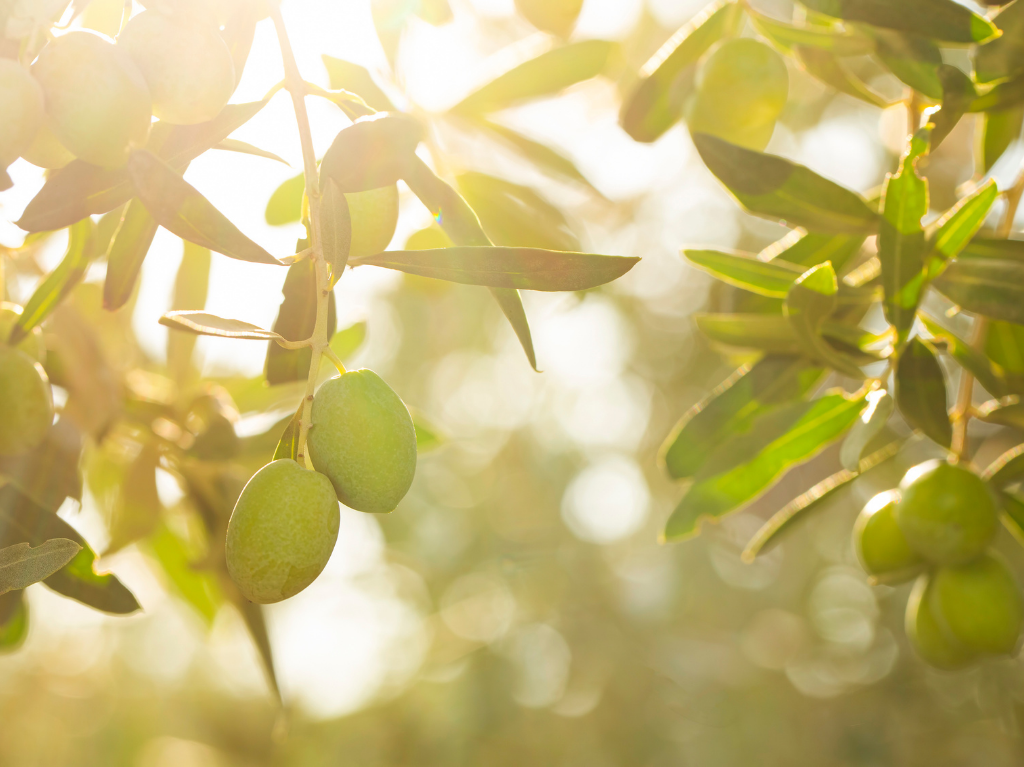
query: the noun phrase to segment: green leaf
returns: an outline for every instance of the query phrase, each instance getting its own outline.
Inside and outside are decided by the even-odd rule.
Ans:
[[[692,263],[717,279],[734,286],[766,297],[785,298],[792,286],[805,270],[800,266],[788,263],[780,258],[764,261],[759,258],[743,254],[729,253],[712,250],[702,250],[684,249],[682,254]]]
[[[755,499],[793,465],[806,461],[837,439],[851,426],[864,406],[864,396],[833,391],[810,403],[792,403],[759,420],[752,433],[742,435],[719,447],[694,477],[694,482],[669,519],[662,538],[668,541],[682,540],[697,534],[703,520],[718,518]],[[737,465],[736,457],[741,456],[744,460]]]
[[[305,402],[301,401],[295,413],[286,426],[279,440],[273,456],[273,460],[285,459],[298,460],[299,439],[301,428],[301,420]]]
[[[758,260],[768,262],[779,260],[804,267],[808,267],[830,261],[838,275],[844,268],[859,252],[866,238],[865,235],[827,234],[794,230],[784,237],[766,248],[756,255]]]
[[[931,99],[941,100],[943,96],[943,89],[938,70],[943,64],[942,55],[937,45],[931,40],[911,34],[907,35],[878,30],[874,32],[878,57],[887,68],[902,82]]]
[[[497,245],[535,248],[559,251],[579,251],[580,243],[562,212],[530,188],[481,173],[471,172],[456,176],[456,183],[461,194],[476,213],[489,239]]]
[[[837,54],[821,48],[802,46],[796,46],[795,53],[806,71],[821,81],[837,90],[867,103],[884,109],[890,106],[890,102],[869,88],[843,61]]]
[[[83,279],[90,263],[95,256],[95,226],[90,219],[85,219],[71,226],[69,233],[69,245],[63,259],[56,269],[42,282],[29,299],[15,325],[11,330],[8,340],[9,345],[15,345],[27,336],[30,331],[44,321]]]
[[[742,23],[743,13],[740,4],[729,0],[718,0],[696,15],[667,41],[641,69],[639,81],[624,100],[620,115],[620,124],[635,141],[654,142],[681,118],[686,95],[691,91],[695,64],[711,46],[722,38],[737,34]]]
[[[447,440],[435,425],[417,409],[410,408],[415,430],[417,453],[421,454],[433,451],[444,445]]]
[[[747,14],[756,29],[778,47],[790,53],[799,47],[820,49],[838,56],[860,56],[873,52],[874,46],[871,39],[854,31],[844,31],[839,29],[819,26],[796,26],[784,23],[748,8]]]
[[[1018,106],[1024,99],[1024,76],[1006,82],[998,84],[976,99],[970,106],[969,111],[974,112],[1009,109]]]
[[[967,111],[977,95],[974,85],[968,76],[957,68],[944,63],[937,71],[942,87],[941,108],[930,115],[930,120],[934,125],[931,136],[931,148],[935,150],[952,130]]]
[[[927,229],[928,277],[934,278],[948,260],[956,258],[968,245],[980,229],[999,194],[994,178],[990,179],[975,191],[961,199],[958,203]]]
[[[28,632],[28,610],[23,591],[14,591],[0,597],[0,653],[10,652],[18,648],[24,641]]]
[[[363,321],[359,321],[335,333],[331,338],[329,344],[332,351],[343,361],[347,359],[359,349],[365,340],[367,324]]]
[[[972,374],[987,391],[997,397],[1004,397],[1020,389],[1024,382],[1024,378],[1018,375],[1008,373],[1003,367],[939,324],[924,313],[919,313],[918,317],[929,333],[935,340],[934,345],[942,348],[955,359],[960,366]]]
[[[991,20],[1003,32],[1002,36],[974,50],[975,78],[979,83],[993,83],[1024,75],[1024,6],[1019,3],[1011,3],[1000,10]]]
[[[105,213],[129,201],[135,194],[127,169],[105,169],[77,160],[50,174],[42,189],[27,206],[17,225],[30,232],[51,231],[71,225],[90,215]],[[161,122],[154,125],[146,148],[175,170],[183,171],[192,160],[218,143],[260,111],[268,101],[260,101],[227,106],[210,122],[189,126],[172,126]]]
[[[815,232],[853,234],[870,233],[878,226],[878,217],[859,195],[828,180],[805,167],[782,158],[743,148],[706,134],[694,134],[693,141],[706,166],[750,212],[771,219],[784,221],[788,226],[802,226]]]
[[[987,423],[1012,427],[1017,429],[1024,430],[1024,405],[1018,395],[1010,395],[997,400],[991,400],[975,408],[973,416]]]
[[[868,447],[883,430],[895,408],[895,402],[886,390],[878,389],[866,394],[867,404],[844,441],[840,453],[840,462],[847,472],[859,472],[863,454]]]
[[[323,157],[320,168],[320,185],[323,192],[327,180],[332,178],[342,192],[348,193],[365,191],[391,185],[407,174],[410,165],[415,159],[415,149],[424,136],[424,126],[414,118],[402,113],[381,112],[373,115],[362,117],[339,132]]]
[[[1011,493],[999,492],[1002,509],[1000,517],[1004,526],[1011,534],[1018,543],[1024,546],[1024,502]]]
[[[104,286],[104,308],[113,311],[123,307],[128,301],[133,291],[143,264],[159,226],[139,199],[133,199],[128,204],[110,246],[107,261],[107,268]]]
[[[883,193],[881,210],[882,218],[878,239],[878,246],[885,297],[884,306],[886,318],[896,329],[901,344],[909,332],[925,285],[923,268],[926,249],[926,240],[921,220],[928,210],[928,182],[917,175],[916,161],[928,151],[930,130],[926,127],[913,136],[904,154],[896,175],[888,174]]]
[[[895,371],[895,399],[901,413],[909,424],[943,447],[949,448],[952,440],[952,428],[947,410],[947,396],[944,373],[931,347],[925,342],[917,338],[912,338],[900,354]]]
[[[993,319],[1024,325],[1024,261],[1011,260],[1000,255],[993,258],[975,255],[970,244],[957,260],[952,261],[932,284],[949,299],[964,310]]]
[[[1005,322],[991,321],[988,326],[985,340],[984,351],[989,358],[1009,373],[1017,375],[1024,375],[1024,327]]]
[[[302,341],[311,337],[316,325],[317,293],[315,266],[312,261],[305,259],[290,266],[282,290],[284,298],[273,326],[273,332],[290,341]],[[285,349],[272,340],[268,346],[265,369],[267,383],[274,385],[307,379],[313,352],[308,347],[295,350]],[[334,334],[337,324],[334,291],[328,295],[328,338]]]
[[[465,98],[451,109],[452,113],[463,115],[487,113],[504,109],[525,101],[555,95],[571,85],[591,79],[605,72],[618,52],[618,45],[612,42],[597,40],[586,40],[556,48],[521,64],[494,79]]]
[[[77,542],[68,539],[58,538],[48,540],[33,548],[26,542],[0,549],[0,595],[25,588],[50,576],[68,564],[82,548]]]
[[[280,226],[300,221],[301,216],[303,195],[305,188],[305,174],[300,174],[283,182],[274,192],[269,199],[265,212],[265,221],[272,226]]]
[[[332,288],[341,277],[348,262],[352,236],[352,223],[347,199],[333,179],[328,178],[323,188],[320,208],[321,222],[321,243],[324,259],[330,269],[330,284]]]
[[[836,309],[838,286],[835,272],[828,261],[806,271],[793,285],[787,295],[783,309],[784,316],[788,319],[806,355],[823,361],[839,372],[855,378],[863,377],[857,365],[827,343],[821,335],[823,325]]]
[[[327,71],[331,88],[349,91],[361,97],[367,105],[376,111],[395,111],[395,106],[376,82],[370,72],[365,67],[323,54],[322,59]]]
[[[137,195],[156,222],[181,238],[236,259],[256,263],[282,265],[280,261],[242,233],[202,195],[169,166],[147,150],[135,150],[130,156],[127,167]]]
[[[0,488],[0,548],[20,543],[28,543],[36,546],[51,538],[68,538],[83,547],[67,566],[45,579],[44,583],[53,590],[98,610],[115,614],[128,614],[141,609],[136,599],[114,575],[94,573],[93,564],[96,556],[81,536],[57,515],[36,505],[11,485]]]
[[[249,143],[235,139],[227,138],[222,140],[212,147],[214,149],[250,155],[276,161],[288,166],[290,164],[278,155],[255,146]]]
[[[243,340],[266,340],[275,341],[283,337],[278,333],[263,329],[246,322],[228,318],[224,318],[201,311],[173,311],[165,314],[160,318],[159,323],[172,329],[202,335]]]
[[[421,160],[414,158],[405,181],[456,246],[491,246],[491,242],[485,233],[475,212],[456,191],[442,180]],[[515,289],[491,287],[491,292],[516,334],[532,368],[537,369],[535,353],[530,330],[520,296]]]
[[[830,476],[796,498],[775,514],[762,526],[748,544],[742,555],[744,562],[751,562],[758,556],[768,552],[780,542],[783,536],[791,531],[796,523],[806,519],[813,513],[822,509],[827,501],[858,477],[896,455],[903,442],[896,440],[875,451],[859,461],[856,471],[845,469]]]
[[[915,34],[950,43],[981,43],[999,34],[998,30],[990,21],[951,0],[869,0],[802,0],[803,5],[814,11],[846,20]]]
[[[812,391],[822,380],[825,372],[806,359],[769,355],[754,365],[741,367],[684,415],[662,447],[660,458],[670,476],[675,479],[685,479],[693,476],[704,464],[714,450],[734,437],[748,433],[759,418],[783,405],[801,399]]]
[[[69,497],[79,502],[82,497],[82,485],[79,467],[82,454],[83,442],[82,434],[69,416],[64,415],[48,429],[42,442],[31,450],[13,455],[0,457],[0,482],[7,481],[37,505],[55,513]]]
[[[1002,454],[986,468],[982,474],[982,479],[996,487],[1004,487],[1015,483],[1024,478],[1024,444],[1020,444],[1006,451]]]
[[[183,255],[176,274],[170,309],[174,311],[198,311],[205,307],[209,289],[211,262],[211,251],[184,241]],[[193,355],[197,339],[191,333],[169,333],[167,340],[167,371],[182,388],[193,375],[197,375],[193,365]]]
[[[981,171],[987,175],[1009,146],[1020,137],[1024,126],[1024,106],[1018,106],[1008,109],[987,111],[982,116],[982,123],[980,127],[982,138],[979,145]]]
[[[156,473],[160,460],[160,450],[154,441],[143,445],[139,453],[132,461],[122,479],[110,522],[110,543],[105,554],[112,553],[153,533],[160,524],[160,517],[163,507],[156,487]]]
[[[252,639],[260,656],[265,675],[272,693],[280,705],[282,699],[277,678],[271,645],[262,606],[251,602],[245,599],[236,591],[233,597],[233,601],[241,614]]]
[[[510,128],[478,117],[474,119],[474,124],[495,135],[518,151],[522,156],[544,171],[555,174],[585,185],[595,192],[600,193],[579,170],[573,161],[561,153]]]
[[[412,274],[464,284],[554,292],[586,290],[613,281],[627,272],[638,262],[639,258],[553,251],[531,248],[517,248],[493,246],[471,247],[454,246],[449,248],[407,251],[389,251],[357,261],[358,265],[375,265]]]
[[[769,314],[695,314],[694,319],[699,330],[712,341],[731,347],[743,349],[754,349],[768,353],[817,357],[800,340],[790,320],[786,316]],[[857,364],[865,364],[885,358],[887,354],[883,347],[887,338],[836,322],[824,322],[821,326],[821,332],[829,343],[838,351],[844,351]]]
[[[147,548],[159,563],[162,574],[168,579],[176,592],[199,613],[208,627],[212,626],[224,598],[214,573],[199,570],[195,561],[197,557],[190,554],[184,541],[164,524],[160,524],[156,531],[147,541]]]

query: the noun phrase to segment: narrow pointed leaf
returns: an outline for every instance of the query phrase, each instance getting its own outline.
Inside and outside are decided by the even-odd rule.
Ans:
[[[952,0],[871,0],[802,0],[803,4],[811,10],[848,21],[866,23],[874,26],[907,32],[951,43],[980,43],[998,35],[999,31],[988,19],[973,12]]]
[[[160,324],[173,329],[203,335],[246,340],[276,340],[283,337],[279,334],[239,320],[219,317],[202,311],[172,311],[160,317]]]
[[[50,576],[68,564],[82,548],[77,542],[63,538],[54,538],[46,541],[33,548],[26,542],[0,549],[0,595],[16,590],[23,589]]]
[[[28,632],[28,610],[23,591],[13,591],[0,597],[0,653],[10,652],[18,648],[24,641]]]
[[[967,111],[977,95],[974,85],[968,76],[959,69],[950,65],[944,64],[937,71],[943,90],[940,110],[931,115],[930,120],[934,125],[931,137],[931,146],[933,150],[938,147]]]
[[[874,91],[847,66],[837,54],[824,49],[799,45],[795,49],[796,55],[806,71],[819,80],[841,92],[880,108],[887,108],[890,104],[886,99]]]
[[[979,83],[992,83],[1024,75],[1024,6],[1018,2],[1009,4],[1000,10],[991,20],[1003,32],[1002,36],[978,47],[974,52],[975,78]]]
[[[55,513],[69,497],[77,502],[82,500],[82,484],[80,468],[83,446],[83,434],[69,416],[62,415],[47,431],[41,443],[30,450],[13,455],[0,457],[0,481],[6,481],[15,487],[35,504]]]
[[[127,303],[135,286],[143,264],[159,226],[139,199],[133,199],[127,205],[120,224],[111,242],[107,260],[107,270],[104,285],[104,308],[113,311],[119,309]]]
[[[347,359],[359,349],[365,340],[367,325],[365,321],[359,321],[335,333],[331,338],[329,344],[332,351],[343,361]]]
[[[831,262],[837,274],[842,272],[844,268],[858,253],[866,238],[865,235],[827,234],[794,230],[778,241],[757,254],[757,260],[769,262],[778,260],[806,267],[810,267],[827,261]]]
[[[951,262],[933,283],[938,290],[964,310],[996,320],[1024,325],[1024,261],[969,256],[966,250],[959,258]]]
[[[1007,450],[988,466],[981,475],[984,480],[996,487],[1004,487],[1015,483],[1024,478],[1024,443]]]
[[[273,460],[285,459],[298,460],[298,451],[301,422],[302,415],[304,407],[304,402],[300,402],[298,407],[295,413],[289,421],[284,430],[273,455]]]
[[[778,47],[790,52],[799,47],[809,47],[827,51],[837,56],[854,56],[865,55],[872,52],[874,47],[870,38],[854,32],[818,26],[796,26],[782,22],[748,8],[748,16],[756,29]]]
[[[352,222],[345,194],[341,192],[334,180],[329,178],[324,185],[320,208],[321,220],[321,243],[324,259],[330,269],[330,283],[332,287],[340,278],[348,262],[352,235]]]
[[[761,314],[695,314],[694,319],[699,330],[712,341],[727,346],[743,349],[753,349],[769,353],[816,357],[800,340],[790,320],[783,315]],[[821,326],[821,333],[837,351],[842,351],[857,364],[866,364],[887,357],[887,349],[884,337],[836,322],[826,321]]]
[[[862,373],[854,362],[827,343],[822,335],[822,327],[838,306],[838,284],[834,269],[828,261],[808,270],[798,278],[788,292],[783,307],[783,312],[794,331],[803,352],[806,356],[823,361],[839,372],[852,377],[861,378]]]
[[[305,174],[299,174],[282,183],[272,194],[265,209],[265,221],[272,226],[280,226],[299,221],[301,217],[303,196],[305,188]]]
[[[914,337],[906,346],[900,354],[895,373],[895,399],[901,413],[910,425],[923,433],[939,445],[948,448],[952,440],[952,427],[947,410],[947,394],[944,373],[931,347],[920,339]]]
[[[765,296],[776,298],[785,298],[792,286],[805,270],[800,266],[788,263],[780,258],[764,261],[750,256],[711,250],[699,250],[687,249],[682,252],[690,262],[727,284]]]
[[[941,100],[943,95],[942,83],[939,74],[939,69],[943,64],[941,52],[934,41],[920,36],[889,31],[878,30],[874,32],[878,57],[889,70],[906,85],[934,100]]]
[[[989,393],[997,397],[1003,397],[1021,389],[1024,384],[1024,377],[1007,372],[1002,366],[992,360],[983,352],[975,349],[969,344],[922,312],[918,316],[928,332],[934,339],[933,345],[939,346],[955,359],[960,366],[972,374]]]
[[[1010,395],[1000,399],[987,402],[975,408],[974,417],[987,423],[1013,427],[1024,431],[1024,406],[1019,395]]]
[[[946,262],[957,257],[974,237],[983,224],[999,193],[994,180],[992,178],[975,191],[962,199],[927,230],[927,243],[929,252],[928,269],[929,278],[936,276]]]
[[[311,337],[316,326],[317,292],[315,265],[307,259],[290,265],[282,291],[284,296],[272,331],[289,341],[301,341]],[[307,379],[313,353],[310,348],[286,349],[272,341],[268,346],[265,368],[266,381],[272,385]],[[334,291],[328,295],[328,311],[327,324],[328,338],[335,332],[337,320]]]
[[[982,138],[979,144],[980,155],[979,162],[981,171],[987,175],[1009,146],[1020,137],[1024,126],[1024,106],[1018,106],[1007,109],[984,112],[981,126]]]
[[[226,138],[216,144],[211,148],[215,149],[250,155],[276,161],[289,166],[289,163],[278,155],[255,146],[249,143],[235,139]]]

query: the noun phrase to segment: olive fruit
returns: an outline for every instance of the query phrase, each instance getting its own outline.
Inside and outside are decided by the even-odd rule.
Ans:
[[[919,577],[914,586],[907,607],[905,617],[905,630],[913,646],[921,658],[930,664],[940,669],[951,670],[962,668],[976,659],[976,654],[950,636],[942,627],[935,613],[932,596],[934,587],[930,574],[924,574]]]
[[[323,571],[335,546],[340,522],[338,501],[330,482],[321,474],[305,469],[291,459],[279,459],[264,466],[246,483],[236,503],[228,524],[225,553],[228,572],[247,600],[263,604],[274,603],[288,598],[303,590]]]
[[[0,109],[4,115],[0,123],[0,174],[30,146],[44,118],[44,96],[42,88],[25,67],[13,59],[0,58]]]
[[[900,497],[898,491],[888,491],[874,496],[865,506],[858,517],[854,529],[854,541],[858,558],[865,571],[874,576],[898,576],[905,571],[909,575],[916,566],[921,564],[922,559],[909,545],[894,519],[894,509]]]
[[[42,364],[45,360],[45,349],[41,331],[37,326],[24,338],[13,347],[25,353],[33,360]],[[6,343],[14,326],[22,313],[22,308],[16,304],[5,302],[0,302],[0,345]]]
[[[967,563],[981,554],[995,533],[998,522],[996,502],[991,491],[982,479],[967,468],[933,459],[914,467],[907,472],[900,485],[901,498],[894,511],[896,522],[911,547],[930,562],[941,565],[954,565]]]
[[[515,0],[515,5],[518,12],[537,28],[563,37],[567,37],[575,25],[582,8],[583,0]]]
[[[118,37],[117,44],[127,52],[141,71],[151,93],[153,115],[171,124],[188,125],[206,122],[217,116],[230,99],[236,84],[233,60],[229,49],[215,28],[203,26],[183,20],[173,20],[155,11],[145,11],[130,20]]]
[[[978,653],[1009,654],[1015,650],[1024,620],[1024,608],[1019,585],[1006,563],[1000,558],[991,554],[986,554],[972,562],[963,566],[941,568],[934,574],[929,597],[933,611],[948,636],[969,649]]]
[[[42,442],[53,421],[54,410],[50,386],[42,367],[21,350],[0,344],[0,455],[13,455],[27,451]]]
[[[344,194],[348,205],[351,227],[349,258],[355,258],[377,254],[385,250],[393,237],[397,226],[399,211],[399,198],[397,184],[370,190]]]
[[[44,120],[39,129],[31,145],[21,156],[28,162],[38,167],[48,169],[58,169],[67,165],[75,159],[74,155],[59,141],[48,121]]]
[[[74,31],[53,39],[42,50],[32,68],[32,73],[44,88],[48,120],[57,138],[75,157],[90,163],[107,167],[119,167],[125,164],[130,148],[145,145],[151,124],[151,103],[149,91],[142,73],[127,54],[102,35],[86,31]]]
[[[365,369],[349,372],[325,382],[316,393],[311,410],[311,424],[307,444],[314,467],[330,479],[340,501],[351,508],[366,512],[383,513],[392,511],[409,490],[415,472],[417,455],[415,430],[408,409],[395,392],[374,372]]]
[[[719,43],[700,64],[696,78],[696,92],[687,109],[687,120],[690,130],[695,133],[706,133],[745,147],[762,150],[771,138],[775,122],[785,106],[789,87],[788,72],[783,58],[767,45],[751,38],[738,38]]]

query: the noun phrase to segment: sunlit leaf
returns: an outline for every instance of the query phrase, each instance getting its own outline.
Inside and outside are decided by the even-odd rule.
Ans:
[[[69,497],[80,502],[82,495],[82,484],[79,466],[82,454],[83,443],[82,434],[70,417],[62,416],[48,430],[42,442],[30,450],[10,456],[0,456],[0,482],[6,481],[10,483],[37,505],[55,513]]]
[[[13,591],[0,597],[0,653],[10,652],[18,648],[24,641],[28,632],[28,610],[23,591]]]
[[[1006,451],[985,468],[981,475],[984,480],[997,487],[1002,487],[1013,484],[1024,478],[1024,444],[1020,444]]]
[[[585,185],[599,193],[587,178],[582,174],[573,161],[562,153],[542,143],[529,138],[518,131],[481,118],[476,118],[473,122],[513,147],[525,158],[543,170]]]
[[[303,195],[305,188],[305,174],[300,174],[283,182],[272,194],[267,204],[265,212],[265,219],[268,224],[275,226],[280,226],[299,221],[301,217]]]
[[[951,262],[932,284],[948,298],[964,310],[998,320],[1024,325],[1024,261],[1005,257],[995,248],[989,249],[994,257],[979,254],[986,251],[973,251],[970,245],[957,259]],[[1024,241],[1009,241],[1018,244],[1024,245]]]
[[[858,253],[866,238],[865,235],[827,234],[794,230],[784,237],[758,253],[756,258],[760,261],[773,261],[777,259],[792,264],[809,267],[829,260],[837,273],[842,273],[845,267]]]
[[[856,56],[871,53],[874,47],[870,38],[856,32],[818,26],[796,26],[782,22],[748,8],[747,13],[755,28],[777,46],[791,53],[798,47],[809,47],[823,50],[839,56]]]
[[[205,307],[209,289],[211,262],[211,254],[209,250],[185,241],[181,260],[176,274],[170,309],[174,311],[199,311]],[[197,339],[190,333],[169,333],[167,339],[167,368],[172,378],[180,385],[184,383],[195,373],[192,363],[193,355]]]
[[[347,199],[333,179],[328,178],[323,186],[320,209],[321,246],[325,263],[330,267],[330,283],[332,287],[340,279],[348,262],[352,237],[352,220]]]
[[[973,413],[974,417],[987,423],[1008,426],[1018,429],[1024,430],[1024,403],[1018,395],[1010,395],[998,400],[992,400],[976,407]]]
[[[933,150],[938,147],[967,111],[977,95],[971,79],[959,69],[950,65],[944,64],[937,70],[942,87],[941,108],[929,117],[934,126],[931,136],[931,146]]]
[[[315,267],[312,261],[306,259],[290,266],[282,290],[284,297],[273,327],[273,332],[290,341],[302,341],[311,337],[316,326],[317,292]],[[289,351],[273,341],[269,344],[265,365],[266,382],[272,385],[307,379],[313,353],[309,347]],[[327,338],[334,334],[337,323],[334,294],[333,290],[328,296]]]
[[[1000,37],[978,47],[974,52],[975,78],[980,83],[992,83],[1024,75],[1024,6],[1019,3],[1011,3],[999,11],[991,20],[1004,33]]]
[[[324,54],[322,58],[327,71],[331,88],[347,90],[360,96],[368,106],[377,111],[395,111],[395,106],[376,82],[371,74],[365,67]]]
[[[121,308],[128,302],[136,283],[142,267],[158,228],[157,223],[139,199],[132,199],[125,209],[121,223],[114,236],[108,253],[106,274],[104,284],[104,307],[112,311]]]
[[[895,373],[895,398],[900,412],[909,424],[940,445],[949,448],[952,438],[952,427],[947,410],[947,396],[944,373],[931,347],[920,339],[913,337],[900,354]]]
[[[838,352],[825,341],[821,333],[824,323],[834,312],[838,304],[838,285],[835,272],[830,263],[826,262],[808,270],[797,279],[789,290],[782,310],[795,332],[802,349],[806,355],[823,361],[839,372],[852,377],[862,377],[859,368],[849,359]]]
[[[69,563],[82,548],[77,542],[62,537],[45,541],[34,548],[27,543],[20,543],[0,549],[0,595],[16,590],[23,589],[52,575]]]
[[[960,366],[971,373],[988,392],[997,397],[1003,397],[1021,389],[1024,384],[1024,377],[1007,372],[1003,367],[938,323],[924,313],[919,313],[918,317],[934,340],[932,345],[939,346],[955,359]]]
[[[1009,146],[1020,137],[1024,126],[1024,105],[1001,110],[991,110],[983,114],[980,128],[982,137],[978,145],[980,156],[979,160],[980,170],[987,174],[1001,157]]]
[[[927,242],[929,257],[927,265],[929,277],[934,277],[949,259],[956,258],[969,244],[983,224],[999,193],[994,180],[992,178],[969,195],[963,198],[927,229]]]
[[[195,334],[246,340],[278,340],[281,335],[240,320],[219,317],[202,311],[173,311],[160,317],[160,324],[170,328]]]
[[[710,250],[699,250],[687,249],[682,251],[689,261],[717,279],[739,288],[769,297],[784,298],[792,286],[805,270],[800,266],[788,263],[780,258],[764,261],[747,255]]]
[[[249,143],[235,139],[227,138],[222,140],[211,148],[215,149],[250,155],[276,161],[289,166],[289,163],[278,155],[255,146]]]
[[[932,40],[913,34],[904,34],[879,30],[874,33],[878,57],[887,68],[906,85],[934,100],[941,100],[943,95],[942,84],[938,72],[943,63],[941,53],[938,47]]]
[[[159,466],[160,451],[155,442],[145,444],[125,472],[111,517],[110,530],[111,539],[106,553],[112,553],[154,532],[160,523],[161,504],[156,483],[156,471]]]
[[[885,108],[890,105],[887,100],[872,90],[849,68],[837,54],[825,49],[799,45],[795,49],[798,58],[808,73],[839,91],[877,107]]]
[[[347,359],[361,347],[366,337],[367,325],[365,321],[360,321],[334,333],[329,342],[331,350],[343,361]]]
[[[814,11],[849,21],[866,23],[874,26],[907,32],[951,43],[982,43],[998,34],[997,28],[988,20],[952,0],[900,0],[896,3],[889,0],[801,0],[804,5]]]
[[[984,347],[985,355],[1009,373],[1024,376],[1024,326],[998,321],[993,321],[988,324]]]
[[[417,454],[421,454],[433,451],[443,446],[447,440],[436,426],[424,415],[420,411],[410,408],[415,430]]]
[[[781,314],[694,314],[694,319],[698,329],[712,341],[731,347],[791,355],[815,355],[802,344],[790,320]],[[857,364],[865,364],[885,358],[885,337],[836,322],[825,321],[820,327],[820,332],[835,350],[844,352]]]
[[[298,460],[298,451],[301,422],[305,401],[299,403],[297,410],[288,422],[279,440],[273,456],[273,460],[285,459]]]
[[[170,582],[176,592],[200,614],[208,626],[212,625],[224,598],[216,578],[212,573],[202,571],[196,567],[195,557],[190,555],[183,540],[162,523],[146,542],[146,546],[159,563],[161,572]]]

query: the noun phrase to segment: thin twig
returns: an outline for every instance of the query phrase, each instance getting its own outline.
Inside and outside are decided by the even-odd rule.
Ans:
[[[309,206],[309,229],[311,244],[310,258],[315,266],[317,293],[316,319],[313,334],[310,340],[311,358],[304,398],[297,454],[298,463],[305,465],[305,447],[311,422],[311,409],[322,355],[327,347],[328,302],[330,294],[329,276],[323,256],[321,233],[319,180],[309,120],[304,100],[307,90],[297,64],[285,27],[280,8],[279,0],[272,0],[267,5],[276,30],[286,76],[285,80],[292,99],[300,137],[304,165],[306,193]]]

